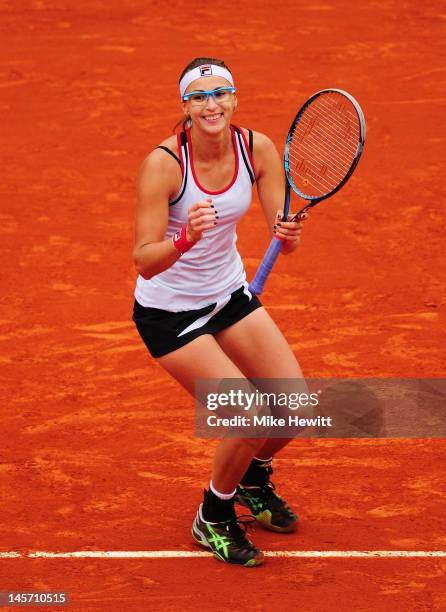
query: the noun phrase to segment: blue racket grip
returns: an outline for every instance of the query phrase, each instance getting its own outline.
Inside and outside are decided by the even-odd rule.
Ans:
[[[256,295],[260,295],[263,291],[266,281],[277,258],[283,247],[283,240],[273,237],[253,280],[249,286],[249,290]]]

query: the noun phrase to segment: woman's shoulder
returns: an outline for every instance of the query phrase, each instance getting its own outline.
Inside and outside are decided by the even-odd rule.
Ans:
[[[250,141],[254,150],[256,149],[262,152],[271,148],[275,146],[272,140],[265,134],[261,132],[248,128],[239,126],[248,142]]]
[[[272,163],[276,163],[279,157],[277,149],[273,141],[265,134],[261,132],[243,127],[241,127],[246,138],[249,143],[249,147],[252,155],[257,180],[263,173],[264,169],[268,168]]]
[[[176,134],[165,139],[157,146],[152,149],[142,161],[139,169],[138,180],[140,184],[150,183],[151,184],[167,184],[171,193],[176,193],[181,183],[181,164],[179,156]]]
[[[275,146],[273,142],[270,137],[265,134],[261,132],[255,131],[253,131],[253,139],[258,148],[263,150],[271,148],[271,146]]]
[[[173,167],[180,165],[179,152],[178,150],[177,135],[175,134],[160,142],[160,144],[153,148],[142,161],[141,168],[143,170],[161,170],[171,171]]]
[[[159,147],[165,147],[167,148],[177,155],[178,155],[178,141],[177,134],[174,134],[162,141],[155,150],[160,150]]]

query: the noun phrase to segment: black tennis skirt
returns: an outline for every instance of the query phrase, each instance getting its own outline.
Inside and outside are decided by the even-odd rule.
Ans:
[[[151,355],[156,358],[172,352],[204,334],[214,334],[234,324],[262,305],[256,295],[248,293],[241,287],[230,295],[227,302],[222,304],[214,303],[199,309],[179,312],[173,312],[151,307],[144,307],[135,300],[132,318],[141,337]]]

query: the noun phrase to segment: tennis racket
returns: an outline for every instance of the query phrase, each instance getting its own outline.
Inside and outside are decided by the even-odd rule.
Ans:
[[[324,89],[311,96],[298,112],[290,128],[286,141],[284,155],[284,167],[286,176],[285,199],[282,221],[287,221],[289,209],[291,189],[307,202],[305,206],[288,221],[295,221],[307,210],[336,193],[348,180],[359,161],[365,141],[365,121],[363,113],[357,101],[347,92],[337,89]],[[261,294],[269,274],[283,246],[283,240],[274,236],[249,288],[251,292],[257,295]]]

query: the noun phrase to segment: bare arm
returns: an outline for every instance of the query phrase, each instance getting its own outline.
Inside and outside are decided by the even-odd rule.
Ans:
[[[181,255],[179,251],[173,246],[171,238],[164,239],[168,223],[169,200],[178,190],[181,180],[181,174],[177,162],[160,150],[155,149],[142,164],[137,181],[137,198],[135,228],[135,242],[133,257],[136,270],[143,278],[148,279],[167,269],[175,263]],[[201,239],[203,231],[214,226],[215,220],[215,211],[208,200],[194,204],[189,208],[186,235],[188,240],[196,242]]]
[[[174,247],[170,239],[163,240],[168,222],[168,203],[170,195],[175,191],[175,177],[178,184],[178,169],[174,167],[175,160],[170,161],[162,151],[154,150],[144,161],[140,169],[137,182],[137,197],[135,227],[135,244],[133,254],[134,263],[137,272],[147,279],[163,271],[172,265],[180,257],[180,253]]]
[[[270,233],[285,240],[282,253],[287,254],[295,250],[299,243],[302,226],[302,222],[282,222],[277,215],[282,212],[285,195],[285,175],[282,161],[273,142],[262,133],[254,132],[254,157],[257,173],[257,189],[260,201]],[[290,211],[288,219],[293,215]]]
[[[282,162],[274,144],[268,137],[263,134],[255,132],[254,146],[255,162],[257,173],[257,189],[260,201],[267,223],[271,235],[273,234],[273,230],[276,220],[277,211],[283,209],[285,193],[285,176]]]

